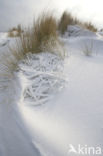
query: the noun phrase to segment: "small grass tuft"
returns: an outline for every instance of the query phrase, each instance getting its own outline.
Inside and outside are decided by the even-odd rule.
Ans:
[[[88,23],[84,23],[85,27],[89,30],[93,32],[97,32],[97,28],[90,22]]]
[[[93,42],[91,40],[90,44],[85,44],[82,50],[84,55],[87,56],[91,56],[93,52]]]
[[[20,37],[23,32],[23,29],[22,29],[20,24],[16,27],[11,28],[8,32],[8,37]]]

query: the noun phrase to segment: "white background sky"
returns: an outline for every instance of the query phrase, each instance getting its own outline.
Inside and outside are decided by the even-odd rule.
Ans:
[[[89,20],[96,24],[97,26],[102,28],[103,26],[103,0],[0,0],[0,31],[4,31],[20,23],[24,25],[30,22],[31,22],[35,15],[37,16],[38,13],[45,8],[46,9],[54,10],[54,13],[58,15],[60,15],[62,11],[66,9],[66,10],[70,11],[75,15],[81,19],[85,21]]]

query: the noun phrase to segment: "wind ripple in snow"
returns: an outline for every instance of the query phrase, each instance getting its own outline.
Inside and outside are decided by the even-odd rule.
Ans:
[[[23,97],[24,104],[25,103],[29,105],[39,105],[44,104],[53,97],[53,95],[59,91],[63,88],[66,81],[66,78],[63,72],[64,68],[64,60],[59,57],[59,56],[49,53],[33,54],[29,53],[29,54],[26,59],[21,62],[19,66],[20,66],[20,68],[21,72],[26,79],[27,80],[27,84],[25,88],[24,86]]]

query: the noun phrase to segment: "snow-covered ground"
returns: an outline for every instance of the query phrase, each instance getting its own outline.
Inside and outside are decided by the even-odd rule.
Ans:
[[[7,33],[4,33],[0,32],[0,47],[4,46],[8,43],[9,39],[7,39]]]
[[[27,60],[21,62],[19,66],[20,68],[19,72],[15,73],[15,77],[9,82],[9,87],[5,89],[0,91],[0,156],[69,156],[82,155],[78,153],[78,145],[81,145],[83,147],[99,147],[103,150],[103,38],[98,33],[94,34],[90,32],[82,29],[82,30],[76,26],[77,27],[71,27],[63,38],[61,38],[65,44],[68,55],[63,61],[57,56],[53,54],[42,53],[36,56],[29,54]],[[83,52],[86,46],[92,50],[91,56],[85,56]],[[69,152],[71,145],[75,148],[77,153]],[[96,151],[90,153],[91,156],[93,155],[97,156]],[[0,50],[2,51],[7,48],[5,44]],[[89,156],[88,151],[86,153],[84,148],[83,154]],[[103,155],[103,151],[97,155]],[[68,38],[68,34],[70,34]]]

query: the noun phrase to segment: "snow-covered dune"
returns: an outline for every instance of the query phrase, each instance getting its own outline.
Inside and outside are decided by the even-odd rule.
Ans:
[[[76,149],[79,143],[82,147],[86,145],[95,147],[98,146],[103,147],[102,127],[103,119],[103,97],[102,99],[103,91],[103,81],[102,83],[103,75],[103,57],[94,56],[89,58],[84,56],[72,56],[68,58],[68,62],[65,67],[66,74],[68,73],[69,82],[67,83],[67,87],[60,93],[56,95],[56,97],[44,106],[34,108],[30,108],[26,106],[22,103],[21,113],[23,113],[24,119],[27,123],[34,143],[36,142],[40,150],[48,156],[68,156],[69,146],[71,143]],[[75,156],[72,153],[71,156]]]
[[[66,156],[70,155],[71,156],[80,155],[77,150],[78,145],[89,147],[103,147],[103,102],[103,41],[102,36],[98,36],[98,35],[88,31],[88,36],[84,29],[80,30],[76,38],[74,34],[61,38],[65,45],[68,55],[64,60],[62,60],[53,54],[46,54],[42,53],[38,55],[33,55],[29,54],[27,60],[21,62],[19,66],[20,70],[16,73],[14,78],[10,81],[8,89],[0,90],[0,154],[4,156]],[[91,56],[85,56],[83,52],[86,44],[92,51]],[[69,152],[71,146],[75,147],[76,153]],[[89,154],[84,151],[85,156]],[[96,154],[91,153],[91,156]],[[93,45],[91,49],[91,44]]]

